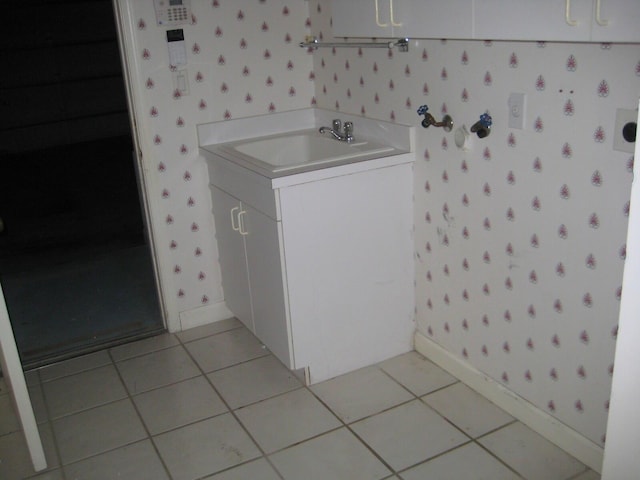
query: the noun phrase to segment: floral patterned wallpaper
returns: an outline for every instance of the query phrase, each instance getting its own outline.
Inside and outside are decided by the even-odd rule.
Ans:
[[[206,166],[198,151],[197,124],[310,107],[314,96],[312,57],[297,45],[309,33],[308,6],[305,2],[278,0],[192,0],[192,15],[187,24],[174,27],[157,26],[153,1],[119,0],[125,7],[133,35],[133,45],[125,45],[134,52],[136,67],[132,73],[136,91],[142,105],[139,121],[148,194],[157,245],[170,329],[179,329],[178,314],[203,306],[215,305],[223,300]],[[188,95],[183,95],[174,88],[165,31],[175,28],[183,28],[187,53]]]
[[[625,249],[633,155],[613,150],[614,121],[617,108],[635,109],[640,95],[640,50],[637,45],[469,41],[411,40],[409,53],[380,49],[319,49],[314,55],[317,106],[417,126],[417,162],[415,166],[415,211],[417,324],[421,333],[596,443],[604,445]],[[458,126],[470,127],[486,111],[494,118],[491,134],[482,140],[473,135],[467,152],[456,147],[453,134],[434,127],[422,129],[416,110],[424,103],[438,120],[447,112]],[[311,33],[326,41],[332,41],[330,1],[310,0]],[[508,128],[508,100],[511,93],[525,93],[527,101],[524,130]]]
[[[330,41],[330,2],[323,0],[192,0],[192,20],[183,27],[187,46],[189,95],[177,95],[172,84],[164,28],[156,25],[152,2],[120,0],[130,11],[137,67],[132,77],[144,107],[140,124],[147,184],[170,320],[182,312],[223,301],[205,164],[197,154],[196,124],[314,106],[417,126],[417,162],[415,166],[416,308],[419,331],[596,443],[603,446],[616,336],[633,156],[611,148],[616,108],[635,108],[640,91],[640,55],[637,45],[470,41],[412,40],[409,53],[372,49],[322,49],[312,53],[296,46],[309,33]],[[492,133],[485,139],[472,138],[467,152],[456,148],[453,135],[437,128],[421,129],[416,109],[425,103],[437,119],[449,112],[457,126],[471,126],[485,111],[493,115]],[[507,128],[508,97],[513,92],[528,96],[524,130]]]

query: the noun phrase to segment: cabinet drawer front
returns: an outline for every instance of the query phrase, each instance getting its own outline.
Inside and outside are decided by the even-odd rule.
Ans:
[[[280,220],[279,213],[276,205],[275,194],[270,184],[270,180],[246,169],[239,167],[224,159],[206,151],[205,156],[207,161],[210,185],[217,187],[256,209],[271,218],[276,220]]]

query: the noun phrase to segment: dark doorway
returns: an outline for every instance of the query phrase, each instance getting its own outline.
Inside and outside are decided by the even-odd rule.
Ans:
[[[131,135],[112,4],[110,0],[27,0],[11,3],[12,20],[5,25],[1,55],[7,68],[0,81],[0,277],[23,365],[35,366],[143,336],[152,335],[164,330],[149,248],[139,198]]]

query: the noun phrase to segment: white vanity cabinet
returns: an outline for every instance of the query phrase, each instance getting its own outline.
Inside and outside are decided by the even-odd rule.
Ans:
[[[288,331],[281,262],[279,222],[221,189],[212,185],[211,190],[221,269],[223,273],[223,285],[227,306],[239,320],[267,345],[274,354],[287,365],[291,366],[293,362]],[[236,189],[231,185],[231,189],[235,194]]]
[[[334,36],[340,37],[399,38],[405,37],[416,38],[472,38],[473,28],[473,0],[346,0],[332,0],[332,19]]]
[[[414,329],[412,181],[413,154],[406,153],[390,157],[273,178],[265,177],[215,153],[203,150],[208,166],[223,286],[227,306],[290,369],[304,369],[309,383],[315,383],[411,350],[411,340]]]
[[[475,37],[480,39],[590,42],[640,42],[640,30],[637,26],[640,19],[640,1],[635,0],[475,0]]]

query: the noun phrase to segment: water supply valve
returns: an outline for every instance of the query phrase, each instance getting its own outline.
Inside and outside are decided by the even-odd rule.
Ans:
[[[483,113],[485,114],[480,115],[480,119],[474,124],[470,127],[471,132],[476,133],[480,139],[487,137],[491,131],[492,121],[492,117],[487,113]]]
[[[424,118],[421,123],[422,127],[427,128],[430,126],[441,127],[446,131],[449,132],[453,129],[453,121],[451,116],[447,114],[443,118],[442,122],[437,122],[433,116],[428,112],[428,105],[421,105],[417,111],[418,115],[424,115]]]

